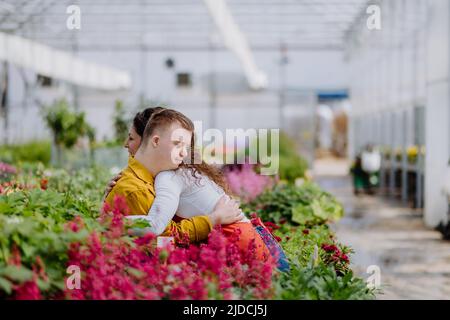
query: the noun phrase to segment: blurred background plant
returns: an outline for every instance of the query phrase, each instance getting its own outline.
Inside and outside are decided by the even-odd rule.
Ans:
[[[115,107],[113,117],[113,122],[115,134],[115,142],[118,146],[119,145],[123,144],[128,135],[128,132],[130,121],[126,116],[124,105],[122,100],[117,100],[115,103]]]
[[[258,147],[261,148],[261,144],[267,146],[267,154],[272,156],[271,160],[274,161],[274,165],[278,168],[278,176],[280,180],[290,183],[295,183],[296,180],[305,178],[308,167],[308,163],[306,159],[299,155],[298,149],[296,141],[286,134],[285,132],[281,131],[279,135],[279,146],[278,150],[279,156],[278,160],[272,153],[273,146],[272,145],[272,139],[270,134],[265,138],[258,138]],[[265,163],[265,159],[258,158],[258,163]]]
[[[60,166],[63,160],[62,155],[63,149],[69,149],[73,148],[80,138],[85,137],[89,138],[89,149],[95,141],[95,129],[87,123],[84,112],[80,112],[72,111],[65,99],[61,99],[52,104],[51,106],[44,109],[44,118],[48,127],[52,131],[53,140],[56,150],[57,162]]]
[[[5,162],[11,164],[20,164],[25,162],[30,163],[41,163],[47,166],[50,164],[51,156],[51,142],[46,140],[41,141],[33,141],[21,144],[7,145],[0,145],[0,161]]]

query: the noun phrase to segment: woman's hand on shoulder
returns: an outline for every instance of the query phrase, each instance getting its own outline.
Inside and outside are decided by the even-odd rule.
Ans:
[[[103,203],[113,188],[116,184],[118,180],[122,177],[122,173],[121,172],[118,174],[110,180],[104,192],[103,198],[102,201]]]

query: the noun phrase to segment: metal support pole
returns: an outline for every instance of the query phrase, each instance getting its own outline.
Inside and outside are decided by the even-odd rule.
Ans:
[[[78,111],[80,106],[79,103],[79,89],[78,85],[74,84],[71,85],[72,89],[73,99],[73,105],[76,111],[77,110]],[[78,43],[76,33],[77,32],[76,30],[72,30],[72,51],[74,55],[77,55],[79,50],[78,49]]]
[[[210,64],[210,68],[209,91],[209,101],[210,113],[209,128],[215,128],[217,124],[216,122],[217,114],[217,91],[216,78],[215,69],[216,51],[213,43],[210,42],[209,50]]]
[[[140,22],[143,27],[141,30],[140,59],[140,69],[139,67],[141,79],[140,95],[139,100],[140,108],[144,108],[148,106],[145,105],[146,101],[147,79],[147,53],[143,30],[147,30],[146,23],[147,19],[146,19],[145,15],[142,15],[140,21]],[[142,13],[146,11],[146,4],[144,0],[141,0],[140,5]]]
[[[422,200],[423,190],[423,158],[421,153],[420,150],[417,157],[416,172],[416,204],[415,204],[417,208],[422,208],[423,206]]]
[[[395,171],[396,167],[395,148],[395,142],[391,142],[391,151],[392,149],[390,160],[390,171],[389,188],[389,192],[391,196],[393,196],[395,192]],[[391,117],[390,125],[392,141],[396,140],[395,139],[395,114],[393,113],[392,112]]]
[[[380,177],[380,186],[379,190],[381,195],[384,195],[385,191],[386,183],[386,162],[384,150],[379,150],[381,152],[381,156]],[[385,134],[384,130],[385,126],[385,118],[383,112],[380,116],[380,146],[382,146],[382,148],[385,148]]]
[[[9,106],[8,102],[9,86],[9,65],[6,61],[1,65],[3,65],[2,70],[2,75],[0,91],[1,96],[0,97],[1,112],[0,117],[4,117],[4,143],[8,145],[9,139],[8,129],[9,123]]]
[[[407,143],[407,136],[406,138],[407,130],[407,114],[405,110],[402,114],[403,139],[402,158],[402,177],[401,196],[402,202],[406,205],[408,201],[408,168],[407,153],[405,147]]]
[[[284,109],[286,102],[286,75],[287,53],[287,48],[285,44],[281,43],[280,46],[280,51],[279,74],[280,81],[279,96],[279,128],[282,129],[287,129],[285,128],[284,127]]]

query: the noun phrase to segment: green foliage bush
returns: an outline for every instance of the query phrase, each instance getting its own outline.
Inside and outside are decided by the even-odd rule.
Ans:
[[[300,156],[297,150],[296,142],[285,133],[280,131],[279,140],[279,155],[278,170],[279,178],[286,181],[290,183],[294,183],[297,178],[301,178],[305,177],[305,173],[308,168],[308,163],[304,158]],[[268,155],[272,155],[272,151],[271,138],[269,133],[267,140],[259,138],[258,141],[259,146],[263,145],[267,145]],[[275,160],[273,157],[272,159],[274,162]]]
[[[51,141],[32,141],[27,143],[14,145],[0,145],[0,162],[4,162],[12,164],[16,164],[26,162],[30,163],[35,162],[40,162],[45,165],[49,165],[51,158]]]
[[[276,186],[273,190],[263,193],[250,203],[244,204],[244,211],[248,213],[256,212],[262,220],[279,224],[278,229],[273,233],[281,239],[281,244],[289,260],[291,267],[291,272],[281,274],[275,281],[276,295],[275,299],[301,300],[308,299],[375,299],[375,291],[367,288],[366,284],[363,279],[354,276],[350,266],[349,256],[353,253],[352,249],[338,242],[330,228],[329,224],[343,217],[343,208],[336,198],[313,183],[307,182],[300,187],[289,184]]]
[[[115,140],[116,144],[121,144],[124,142],[128,135],[129,123],[130,122],[126,117],[124,108],[123,103],[121,100],[117,100],[115,104],[115,110],[113,116],[113,121],[115,133]]]
[[[249,212],[256,212],[265,221],[271,221],[277,223],[286,220],[295,225],[303,225],[308,226],[324,224],[330,221],[336,220],[343,216],[343,208],[336,198],[312,182],[305,182],[302,186],[298,187],[294,185],[277,185],[274,189],[262,194],[249,204],[244,205],[244,211]]]
[[[111,175],[105,168],[93,167],[71,172],[60,169],[46,169],[41,166],[19,168],[20,174],[15,178],[18,184],[26,184],[32,189],[17,190],[11,193],[0,195],[0,228],[2,232],[0,239],[0,298],[11,291],[11,281],[24,282],[31,279],[32,273],[32,266],[37,264],[37,256],[43,261],[49,282],[38,281],[39,288],[46,292],[46,296],[50,297],[64,289],[64,278],[67,277],[66,268],[68,258],[67,254],[70,243],[84,240],[92,230],[102,231],[102,225],[98,222],[102,193]],[[67,227],[67,223],[79,217],[87,228],[81,232],[72,232]],[[13,268],[8,262],[14,255],[14,250],[18,250],[21,255],[21,266]],[[43,179],[47,181],[45,191],[39,187]]]
[[[328,267],[323,264],[312,267],[302,267],[298,264],[292,264],[290,273],[281,275],[276,284],[276,299],[291,300],[369,300],[375,298],[374,291],[367,288],[366,284],[363,279],[354,276],[352,272],[349,272],[343,276],[338,276],[332,267]]]
[[[71,111],[66,100],[59,100],[49,107],[45,109],[45,113],[44,118],[48,127],[52,132],[54,141],[57,146],[65,147],[70,149],[74,146],[79,138],[85,136],[89,137],[89,138],[92,143],[95,139],[95,130],[85,121],[85,112],[77,112]]]

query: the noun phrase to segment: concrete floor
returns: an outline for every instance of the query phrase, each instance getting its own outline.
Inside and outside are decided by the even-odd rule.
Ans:
[[[443,241],[439,232],[426,228],[423,223],[421,211],[405,208],[398,201],[384,197],[360,196],[353,196],[351,180],[347,174],[348,170],[348,162],[342,160],[326,159],[316,161],[314,173],[315,180],[326,190],[335,195],[344,205],[346,214],[344,218],[333,226],[340,241],[354,248],[355,253],[352,257],[353,268],[358,275],[366,279],[371,275],[366,272],[369,265],[378,265],[381,272],[381,288],[383,293],[378,295],[377,299],[450,299],[450,241]]]

